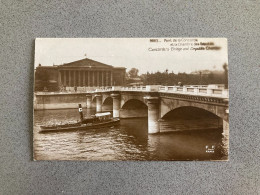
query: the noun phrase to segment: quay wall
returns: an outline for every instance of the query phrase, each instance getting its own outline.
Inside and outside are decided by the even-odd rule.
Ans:
[[[83,109],[85,106],[86,108],[86,93],[67,93],[65,94],[35,94],[34,97],[34,108],[35,110],[54,109],[61,109],[74,108],[78,108],[78,104],[82,104]]]

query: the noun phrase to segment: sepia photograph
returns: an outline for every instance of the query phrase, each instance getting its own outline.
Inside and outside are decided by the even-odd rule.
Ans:
[[[62,160],[121,161],[227,161],[229,152],[229,98],[228,75],[228,47],[226,38],[36,38],[35,43],[33,118],[33,150],[34,160]]]

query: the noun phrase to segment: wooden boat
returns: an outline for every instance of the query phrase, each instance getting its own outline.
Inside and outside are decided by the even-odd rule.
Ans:
[[[40,126],[41,130],[40,132],[47,132],[64,131],[83,130],[92,129],[96,128],[109,127],[114,126],[119,124],[120,120],[119,118],[112,118],[110,112],[100,113],[93,115],[89,118],[85,118],[85,120],[83,117],[81,105],[78,106],[80,106],[79,109],[81,119],[80,122],[70,123],[65,124],[61,124],[57,125],[57,124],[42,126]]]

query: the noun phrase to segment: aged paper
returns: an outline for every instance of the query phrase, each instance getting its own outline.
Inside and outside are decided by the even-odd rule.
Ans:
[[[199,160],[228,160],[229,122],[228,65],[227,39],[223,38],[63,38],[38,38],[35,45],[34,120],[34,160],[41,160]]]

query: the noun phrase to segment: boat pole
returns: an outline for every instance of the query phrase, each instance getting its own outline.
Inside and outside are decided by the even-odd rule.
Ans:
[[[79,105],[79,110],[78,108],[79,111],[81,123],[83,120],[83,115],[82,108],[81,104],[77,104]]]

